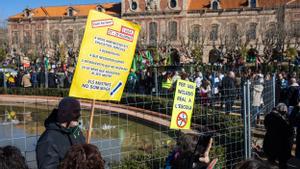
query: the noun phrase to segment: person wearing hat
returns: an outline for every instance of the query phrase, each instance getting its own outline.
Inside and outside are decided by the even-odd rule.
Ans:
[[[263,149],[267,157],[269,162],[275,164],[276,159],[277,160],[279,161],[279,168],[282,169],[286,169],[287,167],[287,162],[291,157],[291,153],[293,137],[294,132],[293,129],[292,125],[290,124],[287,116],[288,110],[287,106],[283,103],[279,103],[273,111],[266,116],[264,122],[266,130],[266,133],[264,138]]]
[[[73,98],[67,97],[62,99],[59,104],[58,109],[54,109],[47,119],[46,119],[44,124],[46,129],[37,142],[36,153],[37,164],[39,169],[56,169],[59,165],[59,163],[63,160],[66,153],[72,145],[77,144],[81,144],[85,143],[85,139],[81,131],[78,126],[80,122],[78,122],[80,115],[80,102]]]

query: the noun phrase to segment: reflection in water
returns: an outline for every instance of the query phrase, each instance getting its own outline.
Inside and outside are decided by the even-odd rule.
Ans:
[[[104,112],[99,110],[95,112],[92,137],[92,143],[96,145],[100,148],[102,154],[107,162],[112,161],[119,161],[123,155],[127,156],[134,151],[139,150],[147,151],[147,149],[153,149],[153,147],[160,147],[173,140],[168,135],[145,125],[129,120],[128,117],[124,118],[120,117],[118,113],[108,112]],[[35,146],[39,136],[44,130],[44,120],[47,118],[53,107],[36,107],[36,105],[25,105],[22,107],[18,107],[13,105],[0,105],[0,146],[10,145],[14,145],[21,149],[25,154],[27,161],[32,161],[34,167],[35,164]],[[82,111],[81,127],[84,133],[89,125],[89,111]]]

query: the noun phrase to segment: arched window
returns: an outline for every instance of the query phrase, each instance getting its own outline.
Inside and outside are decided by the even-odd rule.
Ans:
[[[31,12],[31,10],[27,8],[24,10],[24,15],[25,17],[29,17]]]
[[[18,44],[19,42],[19,32],[18,31],[14,31],[13,33],[12,31],[12,44]]]
[[[192,29],[190,33],[190,37],[191,35],[190,39],[194,42],[195,42],[199,41],[200,37],[200,33],[201,29],[200,25],[194,25],[193,24]]]
[[[79,37],[79,39],[80,44],[83,38],[85,29],[83,28],[79,30],[78,39]]]
[[[169,3],[170,7],[172,8],[176,8],[177,6],[177,0],[170,0]]]
[[[73,38],[73,31],[74,30],[71,29],[67,30],[66,39],[66,41],[67,44],[72,44],[74,39]]]
[[[69,17],[73,16],[73,8],[71,7],[69,8],[68,9],[68,14],[67,12],[68,16],[71,16]]]
[[[21,48],[26,51],[27,51],[31,48],[32,38],[31,33],[29,31],[25,31],[24,33],[23,46],[25,48]]]
[[[292,28],[291,33],[292,37],[297,38],[299,38],[300,36],[300,30],[299,32],[300,28],[300,22],[296,22],[292,23]]]
[[[39,30],[40,31],[36,31],[35,39],[35,43],[39,45],[43,44],[42,43],[43,37],[43,32]]]
[[[52,41],[56,46],[57,43],[58,45],[60,41],[59,30],[54,30],[51,35],[51,39]]]
[[[216,41],[218,38],[218,31],[219,25],[215,24],[213,24],[211,28],[210,36],[210,40],[212,41]]]
[[[171,21],[171,23],[170,21],[168,25],[169,31],[169,37],[171,41],[176,41],[177,39],[177,22],[173,21]]]
[[[215,10],[219,9],[219,5],[218,1],[214,0],[212,3],[212,9]]]
[[[105,8],[101,5],[97,5],[96,10],[100,12],[105,12]]]
[[[158,35],[157,30],[157,24],[156,22],[152,22],[150,23],[149,24],[149,44],[153,46],[156,46],[157,42],[157,33]]]
[[[250,7],[252,8],[256,8],[256,0],[250,0]]]
[[[236,39],[238,35],[238,31],[237,26],[239,26],[235,23],[231,23],[229,26],[230,36],[232,39]]]
[[[132,0],[130,6],[131,6],[131,10],[136,11],[138,7],[138,5],[136,1]]]
[[[247,33],[247,40],[255,40],[256,38],[256,31],[257,23],[250,23]]]
[[[32,41],[31,34],[29,31],[25,31],[24,34],[24,44],[31,44]]]
[[[266,32],[266,37],[267,39],[271,39],[275,36],[276,32],[276,23],[272,22],[273,23],[270,23],[268,28]]]

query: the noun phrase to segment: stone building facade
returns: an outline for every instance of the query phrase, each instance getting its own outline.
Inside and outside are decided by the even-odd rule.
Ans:
[[[149,45],[160,46],[167,43],[173,46],[185,46],[188,44],[203,45],[203,56],[208,56],[209,51],[215,46],[224,45],[231,37],[238,36],[242,43],[247,41],[249,45],[257,45],[260,52],[263,50],[263,39],[266,34],[274,29],[278,29],[279,25],[278,23],[282,22],[286,31],[299,31],[300,27],[300,0],[209,0],[122,0],[122,18],[136,22],[142,25],[143,30],[140,36],[141,42]],[[208,57],[204,57],[202,61],[207,62]],[[279,14],[281,8],[283,13]]]
[[[183,47],[199,45],[203,47],[203,56],[208,56],[209,51],[215,46],[225,45],[232,37],[238,37],[239,43],[249,42],[249,44],[258,45],[258,49],[262,53],[263,37],[268,34],[276,34],[272,30],[280,28],[296,32],[300,27],[300,0],[121,0],[121,3],[68,6],[50,7],[42,7],[34,9],[26,9],[20,14],[10,17],[8,21],[9,41],[11,48],[22,50],[29,48],[27,45],[30,44],[30,48],[50,51],[54,49],[57,44],[63,44],[66,46],[77,49],[83,35],[85,23],[89,9],[95,9],[138,23],[143,27],[139,37],[139,44],[159,47],[166,44],[176,47]],[[209,57],[204,57],[202,61],[207,62]],[[291,41],[296,41],[296,38],[289,37]]]
[[[109,3],[107,4],[78,5],[72,6],[59,6],[41,7],[33,9],[25,9],[23,12],[9,18],[8,21],[8,31],[10,48],[20,53],[29,52],[47,53],[51,56],[54,52],[56,50],[63,45],[66,49],[71,48],[75,50],[79,48],[83,36],[88,13],[90,9],[101,11],[120,18],[121,3]]]

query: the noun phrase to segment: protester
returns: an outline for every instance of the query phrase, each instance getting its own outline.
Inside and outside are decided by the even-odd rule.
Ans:
[[[22,70],[18,71],[16,78],[16,87],[21,87],[22,85],[22,78],[24,74],[24,72],[25,71]]]
[[[284,78],[284,76],[281,72],[280,74],[279,72],[278,77],[276,81],[276,95],[275,99],[276,99],[275,103],[278,104],[280,102],[287,104],[288,101],[287,96],[288,81]]]
[[[162,89],[164,94],[167,94],[171,91],[172,87],[172,78],[171,73],[164,72],[166,73],[163,74],[164,78],[162,82]]]
[[[51,70],[48,74],[48,87],[51,88],[57,88],[57,83],[58,85],[57,80],[57,76],[56,76],[54,71],[52,68]]]
[[[295,106],[291,113],[289,117],[290,121],[294,128],[295,126],[296,128],[296,153],[295,151],[296,158],[300,160],[300,103],[298,103],[297,106]]]
[[[40,70],[37,77],[39,83],[39,87],[44,88],[45,86],[46,81],[45,83],[45,81],[46,79],[44,70],[40,69]]]
[[[64,159],[61,163],[59,167],[59,169],[104,169],[104,160],[103,160],[100,152],[96,146],[89,144],[76,144],[78,145],[73,145],[67,153]]]
[[[261,105],[262,107],[263,101],[262,93],[264,89],[263,82],[264,84],[264,79],[262,74],[257,74],[254,81],[253,92],[253,99],[252,104],[253,108],[252,113],[252,126],[255,127],[256,127],[257,123],[256,125],[257,120],[256,119],[260,120],[259,119],[260,109]]]
[[[80,102],[75,99],[68,97],[61,100],[59,104],[58,109],[54,109],[50,115],[45,121],[45,125],[46,131],[42,134],[37,143],[36,153],[38,168],[41,169],[52,169],[57,168],[59,164],[63,159],[66,153],[72,145],[85,143],[85,139],[79,127],[79,122],[78,122],[80,115]]]
[[[203,74],[200,72],[196,72],[195,78],[194,82],[196,83],[196,92],[198,93],[200,89],[202,82],[203,78]]]
[[[181,134],[178,139],[176,147],[175,147],[169,155],[166,160],[166,164],[165,169],[206,169],[210,162],[210,158],[209,155],[213,140],[212,137],[211,133],[206,131],[204,135],[202,131],[199,135],[191,134]]]
[[[287,161],[290,159],[291,155],[291,151],[293,138],[293,129],[291,125],[288,120],[287,115],[288,110],[287,106],[283,103],[279,103],[273,111],[265,117],[264,124],[265,124],[266,132],[264,139],[263,148],[266,155],[270,163],[275,163],[276,160],[280,161],[279,162],[279,168],[282,169],[286,169],[287,167]]]
[[[299,101],[299,86],[296,79],[295,78],[291,78],[290,81],[291,84],[288,89],[288,95],[287,93],[288,101],[288,105],[289,113],[291,113],[292,109],[296,106],[298,105]]]
[[[23,74],[21,85],[25,88],[28,88],[32,86],[30,79],[31,79],[29,72],[25,72],[24,76]]]
[[[205,80],[202,84],[200,88],[199,95],[200,93],[201,102],[202,100],[201,104],[205,106],[208,106],[209,104],[209,99],[211,96],[211,89],[210,85],[211,86],[209,81],[207,80]]]
[[[0,147],[0,169],[29,169],[25,161],[25,159],[22,155],[22,154],[19,149],[13,146],[8,146],[4,147]]]
[[[137,76],[134,69],[131,69],[128,77],[128,86],[127,84],[128,88],[128,92],[132,93],[135,92],[136,85],[137,81]]]
[[[226,114],[230,114],[230,111],[232,111],[232,107],[234,103],[235,95],[235,76],[234,72],[230,71],[231,72],[228,72],[227,76],[224,77],[221,83],[221,86],[220,86],[222,93],[221,92],[223,103],[225,103],[225,112]]]
[[[7,80],[7,87],[12,88],[12,87],[16,87],[16,81],[14,76],[13,75],[9,75],[9,76]]]
[[[31,81],[33,88],[37,88],[38,86],[38,77],[36,76],[38,76],[35,70],[33,68],[31,75]]]

